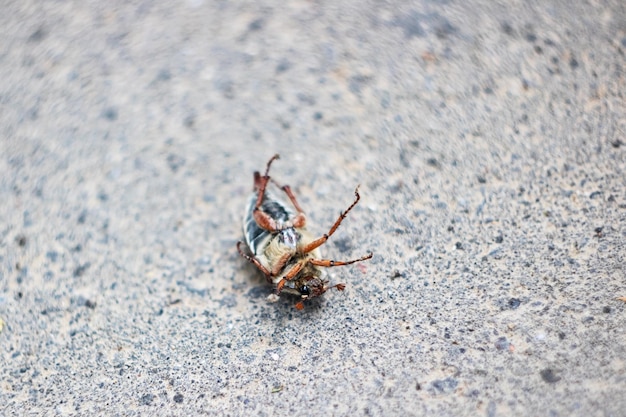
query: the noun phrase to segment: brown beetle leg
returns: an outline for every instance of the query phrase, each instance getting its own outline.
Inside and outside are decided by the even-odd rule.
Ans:
[[[257,201],[254,208],[259,208],[262,204],[266,187],[269,180],[269,172],[271,165],[274,160],[279,159],[279,154],[276,154],[267,162],[265,173],[262,178],[258,172],[254,172],[254,181],[255,191],[258,190],[258,194]]]
[[[285,192],[298,214],[287,224],[283,227],[293,227],[298,228],[306,226],[306,217],[304,213],[289,185],[282,186],[272,178],[269,179],[279,188]]]
[[[253,216],[258,226],[263,229],[273,233],[290,227],[300,228],[306,226],[306,218],[304,213],[299,213],[290,221],[285,223],[280,227],[273,218],[259,208],[253,208]]]
[[[280,293],[286,282],[292,280],[302,268],[303,267],[302,263],[296,263],[278,283],[276,287],[276,294],[280,294]]]
[[[294,207],[298,213],[291,222],[294,228],[306,227],[306,218],[304,213],[291,189],[289,185],[285,185],[280,187],[287,195]]]
[[[307,253],[312,251],[320,246],[326,242],[330,236],[332,236],[348,213],[358,202],[360,200],[360,196],[358,192],[358,185],[355,190],[355,201],[349,206],[347,210],[341,213],[339,217],[333,225],[328,233],[306,245],[303,249],[303,253]]]
[[[338,261],[323,259],[310,259],[308,262],[311,264],[318,266],[326,267],[343,266],[352,264],[358,262],[367,260],[372,258],[374,254],[370,253],[360,258],[348,261]]]
[[[253,212],[253,216],[258,226],[270,232],[275,232],[288,227],[293,227],[297,228],[306,226],[306,218],[294,195],[289,186],[279,186],[287,195],[298,212],[291,222],[285,224],[280,227],[275,220],[261,209],[268,182],[270,181],[269,172],[271,165],[274,160],[279,159],[279,155],[275,154],[267,163],[265,174],[262,177],[258,171],[254,173],[254,188],[258,195]]]
[[[294,207],[297,211],[299,213],[304,213],[303,209],[302,209],[289,185],[284,185],[282,186],[273,179],[270,180],[279,188],[285,192]]]
[[[280,230],[281,229],[273,218],[259,208],[253,208],[253,216],[258,226],[263,229],[272,233]]]
[[[278,261],[271,272],[272,276],[277,276],[287,263],[292,256],[293,255],[289,253],[285,253]]]
[[[271,165],[274,160],[279,159],[279,155],[275,154],[267,163],[265,173],[262,177],[258,171],[254,173],[254,190],[258,192],[257,199],[253,212],[253,216],[258,226],[270,232],[275,232],[280,230],[274,219],[260,209],[263,202],[264,197],[267,185],[270,179],[269,172]]]
[[[284,267],[291,257],[291,254],[284,254],[271,271],[264,267],[259,260],[255,257],[247,254],[242,251],[240,247],[243,242],[238,240],[237,245],[237,249],[240,255],[256,266],[260,270],[265,274],[267,280],[271,283],[272,281],[271,277],[276,276]],[[298,270],[293,273],[295,275],[301,268],[299,266]],[[287,275],[291,274],[291,272]]]
[[[243,242],[238,240],[237,245],[237,249],[240,255],[247,260],[255,265],[258,269],[262,271],[266,277],[266,280],[271,283],[272,281],[271,277],[272,273],[263,266],[257,258],[244,253],[241,249],[240,247]]]

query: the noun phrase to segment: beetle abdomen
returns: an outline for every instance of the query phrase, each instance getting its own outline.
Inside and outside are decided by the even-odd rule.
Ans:
[[[253,213],[258,195],[254,192],[249,199],[246,212],[244,219],[244,234],[248,247],[253,254],[258,255],[257,248],[262,247],[261,243],[269,237],[271,233],[259,227],[254,218]],[[260,208],[262,211],[266,213],[279,224],[289,221],[295,213],[280,201],[274,199],[272,195],[266,191],[263,201]]]

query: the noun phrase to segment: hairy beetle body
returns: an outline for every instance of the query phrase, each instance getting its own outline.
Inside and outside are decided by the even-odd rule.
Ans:
[[[267,164],[265,175],[261,176],[259,172],[254,172],[254,191],[249,199],[243,221],[243,230],[246,244],[252,254],[245,254],[241,249],[241,241],[236,245],[239,253],[263,272],[267,280],[273,284],[277,295],[284,292],[298,296],[302,299],[295,306],[302,310],[304,300],[319,296],[331,288],[344,289],[345,284],[328,285],[323,267],[346,265],[372,258],[371,253],[361,258],[345,262],[322,259],[319,248],[333,234],[347,214],[359,201],[358,186],[355,192],[356,200],[346,211],[342,213],[328,233],[317,239],[306,229],[306,218],[289,186],[280,187],[290,200],[293,208],[279,198],[276,191],[277,187],[274,182],[270,183],[269,168],[278,155],[275,155]]]
[[[244,220],[244,231],[245,241],[251,252],[267,270],[271,271],[277,268],[277,263],[286,256],[291,257],[285,265],[281,265],[283,270],[290,270],[297,263],[307,259],[320,259],[320,252],[319,247],[304,255],[306,259],[296,256],[303,247],[303,243],[313,241],[313,237],[305,227],[298,228],[288,227],[276,232],[270,232],[259,227],[254,218],[253,213],[258,194],[255,192],[250,196]],[[275,198],[273,193],[266,191],[263,202],[260,209],[269,215],[278,223],[283,224],[295,216],[294,211],[287,207],[283,201]],[[301,292],[296,289],[296,280],[285,283],[282,291],[300,296]],[[319,268],[310,267],[308,272],[308,276],[322,277],[323,271]],[[279,274],[272,277],[272,283],[277,285],[283,277]]]

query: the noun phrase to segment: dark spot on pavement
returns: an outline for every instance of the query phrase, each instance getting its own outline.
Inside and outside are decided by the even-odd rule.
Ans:
[[[557,375],[556,375],[555,371],[549,368],[540,371],[541,378],[546,382],[549,383],[555,383],[562,379]]]
[[[141,397],[140,402],[141,405],[145,405],[147,406],[152,405],[152,401],[154,400],[155,396],[156,395],[150,394],[146,394]]]

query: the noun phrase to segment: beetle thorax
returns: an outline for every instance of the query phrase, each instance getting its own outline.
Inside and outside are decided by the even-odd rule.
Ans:
[[[278,232],[277,238],[279,242],[291,248],[295,249],[301,237],[301,236],[293,227],[289,227]]]
[[[287,254],[294,255],[297,250],[297,246],[300,236],[294,228],[286,228],[273,235],[267,245],[264,251],[264,255],[270,260],[275,260],[277,261]]]

